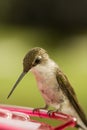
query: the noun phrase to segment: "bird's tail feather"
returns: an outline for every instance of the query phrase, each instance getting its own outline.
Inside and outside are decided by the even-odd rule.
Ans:
[[[84,129],[80,127],[80,128],[77,129],[79,130],[87,130],[87,129]]]
[[[78,130],[87,130],[87,128],[84,128],[78,124],[77,123],[76,128],[78,128]]]

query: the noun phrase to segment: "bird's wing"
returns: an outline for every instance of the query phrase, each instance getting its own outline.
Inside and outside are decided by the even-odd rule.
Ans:
[[[70,102],[78,114],[79,116],[86,126],[87,126],[87,119],[82,109],[79,104],[75,93],[73,89],[66,76],[59,70],[57,70],[56,77],[59,85],[64,94],[67,96],[70,101]]]

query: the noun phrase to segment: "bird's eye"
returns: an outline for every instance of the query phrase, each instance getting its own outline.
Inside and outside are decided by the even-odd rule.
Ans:
[[[35,61],[35,64],[39,64],[41,60],[41,56],[38,56]]]

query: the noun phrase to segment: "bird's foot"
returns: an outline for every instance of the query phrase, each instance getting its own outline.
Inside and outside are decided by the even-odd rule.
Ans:
[[[47,112],[50,117],[53,113],[58,112],[58,110],[48,110],[48,112]]]
[[[43,107],[33,109],[33,114],[35,111],[39,111],[40,109],[47,110],[49,106],[47,104]]]
[[[50,116],[55,113],[61,112],[61,108],[54,110],[48,110],[48,115]]]

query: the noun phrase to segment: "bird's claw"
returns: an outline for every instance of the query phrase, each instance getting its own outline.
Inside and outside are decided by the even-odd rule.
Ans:
[[[50,116],[54,114],[56,112],[58,112],[58,110],[48,110],[47,114]]]
[[[36,108],[34,109],[33,110],[33,114],[35,112],[39,112],[40,108]]]

